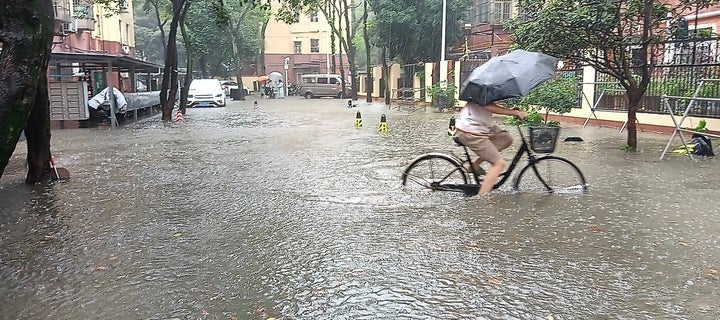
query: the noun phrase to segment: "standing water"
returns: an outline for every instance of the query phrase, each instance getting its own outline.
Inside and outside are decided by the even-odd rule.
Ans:
[[[225,108],[190,109],[183,122],[162,126],[157,116],[114,129],[100,128],[53,131],[52,148],[59,166],[70,169],[71,181],[24,186],[25,143],[20,143],[0,185],[0,319],[549,319],[719,319],[720,209],[716,201],[720,182],[720,166],[715,159],[698,160],[672,155],[666,160],[657,160],[670,136],[639,132],[639,152],[623,152],[626,137],[615,129],[565,125],[555,152],[580,166],[590,184],[588,193],[555,195],[515,193],[505,187],[486,198],[466,197],[453,193],[409,193],[401,188],[400,173],[413,158],[429,150],[461,154],[445,133],[451,113],[389,109],[382,105],[359,102],[357,108],[348,108],[343,100],[287,98],[283,100],[233,101]],[[584,142],[562,142],[566,136],[581,136]],[[387,132],[378,130],[382,115],[386,116]],[[355,127],[356,112],[361,111],[363,126]]]

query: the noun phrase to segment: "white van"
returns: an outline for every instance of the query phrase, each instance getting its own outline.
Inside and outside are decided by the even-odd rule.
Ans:
[[[302,75],[299,82],[299,94],[308,99],[316,97],[333,97],[340,98],[348,96],[350,91],[348,88],[349,82],[346,86],[346,89],[343,93],[342,86],[342,80],[340,75],[334,74],[310,74],[308,75]]]
[[[189,89],[187,101],[188,103],[188,107],[224,107],[226,104],[226,95],[224,90],[221,85],[220,81],[216,79],[194,79],[191,83]]]

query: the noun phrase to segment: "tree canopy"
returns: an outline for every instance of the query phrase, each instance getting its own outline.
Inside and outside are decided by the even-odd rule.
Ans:
[[[441,50],[442,12],[442,0],[368,0],[374,15],[372,31],[374,35],[372,39],[373,44],[378,47],[386,47],[389,58],[401,63],[413,63],[427,61],[440,61]],[[457,42],[462,35],[462,27],[466,19],[467,10],[470,5],[470,0],[446,0],[446,44],[449,45]]]
[[[628,148],[637,149],[636,128],[636,114],[640,101],[648,87],[656,59],[663,52],[661,44],[668,40],[669,34],[666,26],[670,20],[692,12],[691,9],[702,8],[718,2],[715,0],[683,0],[676,4],[651,0],[521,0],[518,7],[519,15],[505,24],[513,33],[516,46],[527,50],[540,51],[571,62],[588,64],[598,71],[614,77],[626,91],[626,99],[628,103]]]

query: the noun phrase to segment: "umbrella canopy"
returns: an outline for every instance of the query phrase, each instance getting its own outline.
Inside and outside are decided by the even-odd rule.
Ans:
[[[259,77],[258,76],[257,81],[266,81],[270,79],[270,77],[266,75],[264,75]]]
[[[269,78],[274,82],[272,83],[276,83],[283,78],[283,75],[280,73],[275,71],[268,74]]]
[[[458,99],[485,105],[494,101],[523,96],[542,83],[554,77],[558,59],[542,53],[522,50],[515,50],[505,55],[492,58],[480,66],[474,69],[464,82]]]

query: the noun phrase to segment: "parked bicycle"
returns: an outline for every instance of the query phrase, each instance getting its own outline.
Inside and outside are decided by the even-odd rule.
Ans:
[[[529,141],[518,126],[522,144],[505,172],[501,174],[499,179],[493,189],[497,189],[510,179],[514,170],[519,167],[520,160],[525,156],[527,160],[527,164],[519,170],[513,184],[514,189],[522,192],[581,193],[586,191],[588,187],[584,175],[575,164],[564,158],[551,155],[539,156],[535,153],[553,153],[559,131],[542,130],[548,128],[531,128]],[[469,149],[454,138],[455,143],[464,148],[465,160],[451,154],[433,152],[421,155],[413,160],[406,168],[402,175],[402,184],[406,189],[421,189],[433,191],[447,191],[460,192],[470,196],[478,194],[484,176],[478,175],[471,160]],[[470,174],[466,169],[466,165],[473,169]]]
[[[289,83],[288,88],[288,96],[292,96],[299,95],[299,85],[294,83]]]

